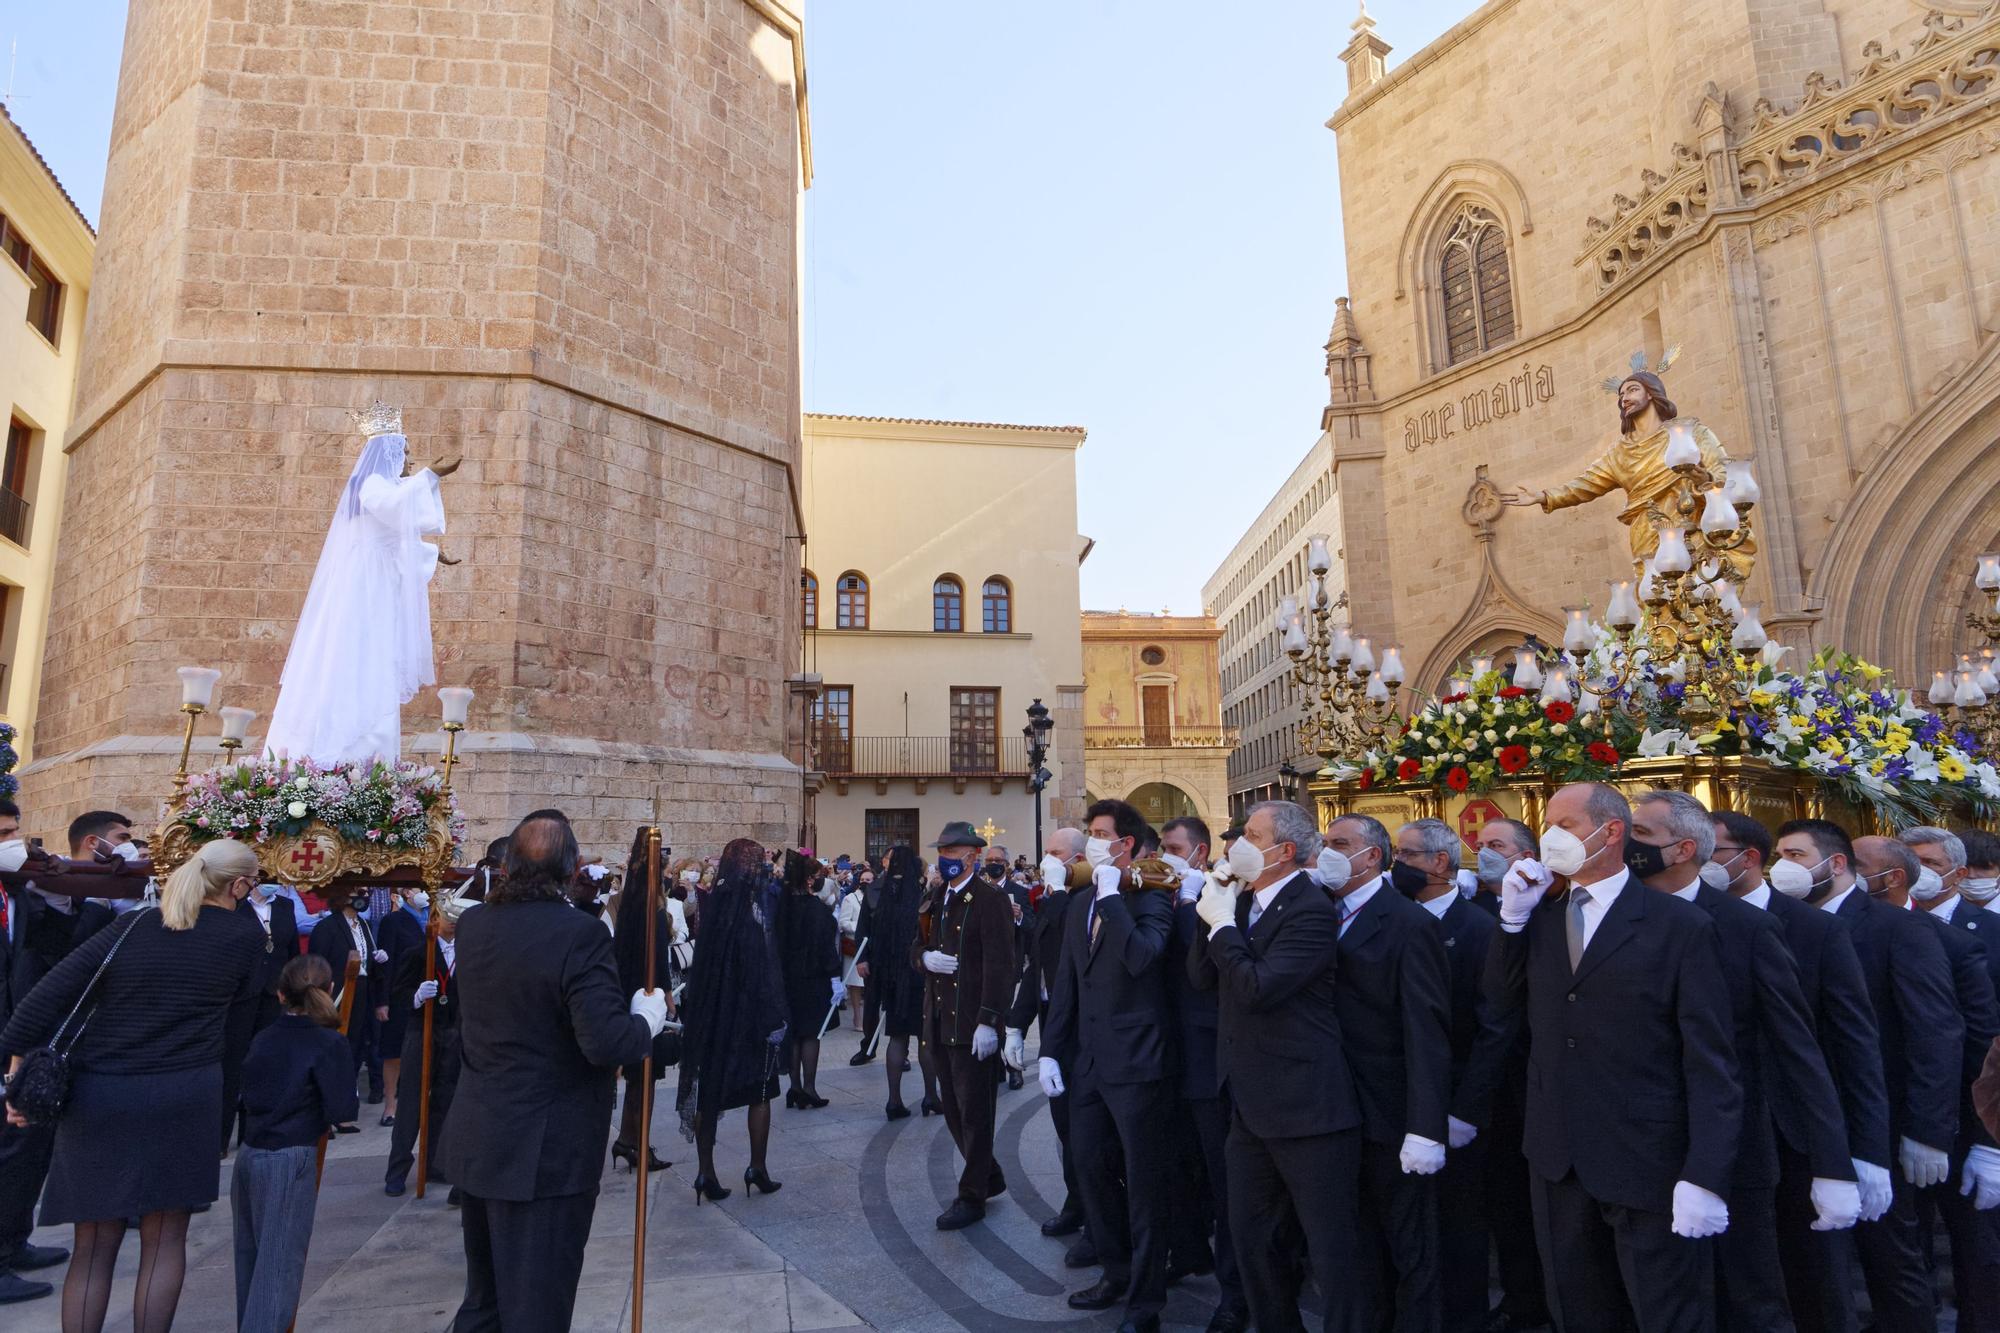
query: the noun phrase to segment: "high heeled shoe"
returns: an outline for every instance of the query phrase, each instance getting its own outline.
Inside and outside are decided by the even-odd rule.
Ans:
[[[744,1186],[747,1194],[753,1188],[764,1194],[776,1193],[782,1186],[782,1182],[771,1179],[766,1169],[757,1167],[747,1167],[744,1174]]]
[[[614,1141],[611,1150],[614,1167],[621,1162],[635,1172],[637,1167],[637,1146],[620,1141]],[[672,1163],[660,1158],[649,1145],[648,1150],[648,1172],[663,1171],[671,1167]]]
[[[815,1092],[803,1092],[799,1095],[801,1109],[819,1109],[827,1107],[830,1103],[829,1099],[820,1096]]]
[[[697,1207],[704,1198],[712,1202],[720,1201],[729,1197],[733,1191],[725,1187],[721,1187],[713,1175],[698,1175],[693,1183]]]
[[[785,1104],[788,1109],[799,1109],[801,1105],[801,1095],[798,1089],[794,1088],[788,1090],[785,1097]]]
[[[928,1117],[934,1114],[942,1114],[941,1104],[933,1097],[925,1096],[920,1103],[921,1112],[924,1117]]]
[[[885,1108],[886,1120],[893,1121],[908,1118],[911,1114],[910,1109],[905,1105],[898,1103],[890,1103]]]

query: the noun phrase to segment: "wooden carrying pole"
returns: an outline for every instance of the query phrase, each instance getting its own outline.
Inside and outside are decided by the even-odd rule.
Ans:
[[[415,1169],[417,1176],[415,1198],[425,1198],[428,1169],[428,1127],[432,1073],[435,997],[423,1006],[423,1027]],[[424,982],[436,981],[436,964],[439,910],[437,897],[433,895],[426,927]],[[407,1108],[399,1108],[407,1115]]]
[[[643,1333],[643,1315],[650,1128],[653,1108],[653,1067],[651,1042],[642,1064],[640,1086],[636,1093],[641,1099],[637,1138],[635,1224],[631,1326],[633,1333]],[[657,989],[657,922],[661,901],[662,833],[657,822],[647,828],[646,903],[644,930],[646,992],[651,993]],[[627,1098],[636,1094],[628,1087]]]

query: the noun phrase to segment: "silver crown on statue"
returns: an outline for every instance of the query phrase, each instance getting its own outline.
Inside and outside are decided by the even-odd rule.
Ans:
[[[366,409],[353,411],[348,414],[355,427],[367,437],[389,434],[402,434],[403,430],[400,408],[379,400]]]

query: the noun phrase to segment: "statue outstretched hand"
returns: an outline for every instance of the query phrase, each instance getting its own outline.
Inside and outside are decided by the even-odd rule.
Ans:
[[[440,479],[450,476],[458,470],[462,463],[462,455],[453,455],[448,458],[432,463],[429,469],[434,475]]]
[[[1516,507],[1540,507],[1542,503],[1542,492],[1523,487],[1516,487],[1503,493],[1501,497],[1503,504]]]

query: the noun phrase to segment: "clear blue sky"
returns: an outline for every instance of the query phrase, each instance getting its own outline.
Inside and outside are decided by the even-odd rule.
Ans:
[[[1098,542],[1082,573],[1086,607],[1197,611],[1202,583],[1314,438],[1325,393],[1321,349],[1344,278],[1334,136],[1323,125],[1341,99],[1353,0],[1266,0],[1253,6],[1182,0],[807,0],[808,52],[816,179],[806,198],[805,399],[808,410],[1087,426],[1091,435],[1078,461],[1082,530]],[[91,219],[97,218],[126,7],[117,0],[0,0],[0,43],[18,43],[11,109]],[[1395,64],[1475,8],[1475,0],[1377,0],[1372,9]],[[885,520],[922,521],[928,498],[886,498]]]

